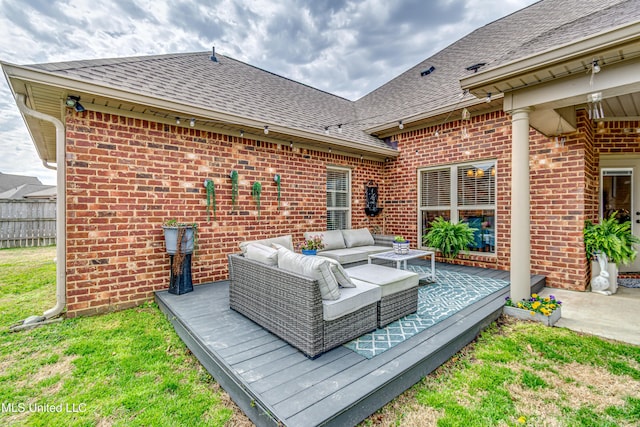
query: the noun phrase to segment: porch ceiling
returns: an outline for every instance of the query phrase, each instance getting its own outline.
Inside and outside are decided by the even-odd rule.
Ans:
[[[599,92],[602,96],[603,120],[640,120],[640,66],[640,23],[636,22],[606,32],[504,64],[461,80],[462,87],[469,90],[480,99],[490,94],[503,93],[505,97],[504,110],[509,111],[517,108],[532,107],[531,125],[545,135],[555,135],[560,126],[565,132],[574,130],[571,117],[558,110],[568,107],[575,109],[588,108],[587,95]],[[601,70],[593,74],[594,60]]]

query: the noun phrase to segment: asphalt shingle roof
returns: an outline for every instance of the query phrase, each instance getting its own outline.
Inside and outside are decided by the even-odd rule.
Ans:
[[[369,127],[456,105],[460,100],[461,91],[459,80],[473,73],[465,68],[480,63],[485,63],[482,71],[600,31],[640,19],[640,0],[600,0],[596,1],[574,0],[547,0],[541,1],[478,29],[413,67],[404,73],[355,102],[358,113],[362,118],[371,118]],[[421,77],[421,72],[435,66],[433,73]]]
[[[25,176],[21,175],[7,174],[0,172],[0,192],[2,192],[16,188],[21,186],[25,184],[42,185],[41,181],[37,177]]]
[[[66,77],[135,93],[191,105],[205,109],[227,113],[259,121],[322,134],[325,127],[355,121],[354,102],[277,75],[217,53],[218,63],[210,60],[211,52],[200,52],[128,58],[121,58],[32,65],[31,67]],[[387,147],[384,143],[352,126],[344,125],[342,137],[362,143]]]
[[[543,0],[476,30],[356,101],[351,101],[274,74],[222,55],[217,55],[218,62],[211,61],[209,52],[94,60],[32,65],[28,67],[79,80],[216,111],[264,122],[321,134],[326,126],[345,124],[340,138],[373,146],[388,147],[383,141],[367,134],[362,130],[418,115],[455,106],[461,99],[460,79],[474,72],[465,68],[478,63],[485,63],[483,70],[629,22],[640,20],[640,0]],[[420,74],[432,66],[436,68],[429,75]]]

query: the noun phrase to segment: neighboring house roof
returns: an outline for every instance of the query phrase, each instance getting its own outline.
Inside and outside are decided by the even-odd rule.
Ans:
[[[40,189],[36,189],[34,192],[29,192],[23,195],[23,198],[28,199],[44,199],[55,200],[57,197],[57,186],[44,186]]]
[[[56,186],[37,184],[23,184],[19,186],[0,193],[0,199],[14,199],[37,198],[56,199]]]
[[[501,108],[499,103],[488,104],[470,94],[462,95],[460,80],[476,73],[470,66],[485,64],[477,72],[610,28],[640,19],[639,2],[635,0],[543,0],[476,30],[356,101],[351,101],[274,74],[222,55],[217,55],[218,62],[210,61],[211,52],[161,55],[131,58],[105,59],[21,66],[2,64],[13,92],[32,93],[31,108],[53,115],[60,115],[60,96],[82,93],[82,102],[110,108],[116,98],[123,110],[173,120],[172,111],[195,112],[199,118],[229,131],[243,129],[250,124],[258,133],[264,124],[276,129],[279,139],[293,137],[373,152],[383,156],[396,153],[386,142],[372,135],[386,136],[396,134],[398,121],[426,124],[447,118],[451,111],[467,106],[473,112]],[[43,160],[54,161],[55,155],[52,126],[31,118],[25,118]],[[331,126],[331,135],[324,135],[325,126]],[[174,113],[184,119],[189,120],[189,115]],[[51,87],[59,88],[59,92],[44,90]],[[30,85],[39,85],[38,90],[28,89]],[[338,124],[343,124],[341,133],[336,132]],[[432,67],[431,73],[422,73]]]
[[[42,182],[36,177],[27,176],[19,175],[7,174],[0,172],[0,192],[4,192],[8,190],[14,189],[23,185],[27,184],[42,185]]]

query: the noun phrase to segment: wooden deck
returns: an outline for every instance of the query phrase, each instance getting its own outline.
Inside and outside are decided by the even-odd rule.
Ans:
[[[203,365],[257,426],[274,426],[278,425],[307,427],[319,425],[342,426],[355,425],[410,387],[447,360],[467,344],[500,315],[508,289],[496,292],[375,357],[368,359],[342,346],[311,360],[285,342],[229,308],[227,281],[196,286],[194,292],[179,296],[163,291],[156,293],[156,300],[181,338]],[[436,269],[454,270],[481,277],[490,277],[509,281],[509,272],[503,271],[439,264]],[[545,285],[544,276],[531,276],[532,291],[538,291]]]

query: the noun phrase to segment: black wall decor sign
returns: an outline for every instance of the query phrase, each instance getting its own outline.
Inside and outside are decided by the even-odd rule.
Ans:
[[[382,208],[378,206],[378,187],[376,183],[371,179],[365,186],[365,213],[370,216],[375,216],[382,212]]]

